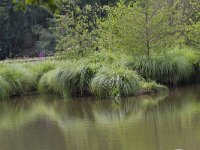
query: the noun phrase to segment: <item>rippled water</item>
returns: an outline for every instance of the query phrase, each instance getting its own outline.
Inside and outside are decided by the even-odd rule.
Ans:
[[[0,150],[173,150],[177,149],[190,150],[200,150],[200,85],[189,86],[173,89],[169,94],[156,96],[147,96],[124,99],[118,102],[107,100],[97,100],[95,101],[91,98],[64,100],[54,97],[25,97],[21,99],[14,99],[8,102],[0,102]]]

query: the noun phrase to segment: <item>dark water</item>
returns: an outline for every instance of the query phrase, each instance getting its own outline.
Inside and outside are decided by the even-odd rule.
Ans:
[[[174,89],[168,94],[156,96],[147,96],[131,98],[127,98],[118,103],[114,101],[103,100],[95,101],[91,99],[65,100],[53,97],[25,97],[21,99],[14,99],[8,102],[0,102],[0,150],[173,150],[177,149],[190,150],[200,150],[200,86],[196,85]]]

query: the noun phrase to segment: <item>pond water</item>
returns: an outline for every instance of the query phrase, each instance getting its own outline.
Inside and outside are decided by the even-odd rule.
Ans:
[[[129,98],[123,99],[119,102],[108,100],[93,100],[92,98],[66,99],[65,100],[51,96],[35,96],[19,98],[14,98],[10,101],[6,101],[0,102],[0,150],[174,150],[178,149],[187,150],[200,150],[200,85],[194,85],[192,86],[182,87],[173,89],[167,94],[156,96],[146,96]]]

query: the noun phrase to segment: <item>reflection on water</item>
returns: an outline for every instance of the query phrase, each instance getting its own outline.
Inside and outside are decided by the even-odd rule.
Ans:
[[[200,86],[190,86],[173,89],[170,93],[166,95],[137,97],[124,99],[119,103],[108,100],[99,100],[95,101],[91,98],[77,99],[69,99],[64,101],[60,98],[48,97],[25,97],[19,100],[18,99],[7,102],[0,102],[0,150],[173,150],[177,149],[190,150],[200,150]]]

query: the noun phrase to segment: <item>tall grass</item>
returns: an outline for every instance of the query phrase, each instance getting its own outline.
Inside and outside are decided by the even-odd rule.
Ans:
[[[55,68],[58,63],[57,63],[54,61],[47,60],[47,61],[40,62],[40,61],[32,63],[29,63],[25,64],[25,68],[26,67],[32,72],[36,79],[36,81],[40,81],[39,80],[42,76],[42,75]]]
[[[56,93],[58,93],[62,95],[81,96],[84,96],[89,94],[89,86],[90,82],[96,71],[94,67],[92,67],[89,65],[84,65],[79,64],[75,65],[63,67],[58,68],[50,72],[49,72],[42,77],[39,83],[39,91],[43,93],[44,92],[52,91],[52,90]]]
[[[56,89],[55,91],[51,85],[52,83],[52,76],[54,71],[50,71],[46,73],[39,79],[38,87],[38,91],[43,94],[54,93],[56,93]]]
[[[175,47],[174,49],[166,50],[166,52],[164,53],[156,54],[152,54],[150,57],[144,56],[133,57],[124,61],[123,64],[129,68],[129,69],[136,70],[143,78],[154,80],[161,83],[171,84],[175,84],[190,81],[193,74],[198,74],[196,71],[200,66],[199,67],[200,61],[200,53],[192,49],[185,47],[181,48]]]
[[[105,52],[98,52],[86,58],[86,57],[78,60],[52,61],[37,62],[12,64],[1,64],[0,73],[0,99],[10,96],[27,94],[31,91],[39,90],[39,93],[55,93],[64,96],[81,96],[94,95],[99,98],[105,98],[123,96],[129,96],[137,94],[138,92],[151,93],[155,93],[167,91],[167,87],[156,83],[156,82],[169,84],[176,84],[190,79],[192,74],[198,74],[195,70],[195,66],[199,67],[200,57],[198,53],[189,49],[175,49],[168,51],[164,54],[159,55],[153,54],[149,57],[143,56],[133,57]],[[155,80],[155,82],[147,82],[142,78],[153,80]]]
[[[82,65],[78,67],[72,71],[70,75],[68,80],[70,93],[73,95],[77,96],[81,95],[79,96],[84,96],[85,94],[88,95],[90,93],[89,88],[89,87],[91,80],[94,76],[96,72],[96,68],[92,67],[89,65]]]
[[[9,97],[10,95],[10,87],[9,83],[5,81],[1,76],[0,78],[0,100],[4,100],[4,99]]]
[[[10,95],[22,95],[27,93],[30,92],[35,85],[34,80],[35,80],[33,75],[26,69],[19,65],[13,64],[5,64],[0,70],[0,75],[4,81],[8,83],[10,87]]]
[[[167,86],[159,84],[154,81],[147,82],[143,81],[141,81],[140,84],[140,88],[138,92],[138,94],[141,94],[139,95],[143,94],[158,93],[164,93],[168,92],[168,90]]]
[[[103,68],[99,70],[99,71],[92,80],[91,83],[91,90],[93,94],[100,98],[110,97],[123,96],[127,96],[134,95],[137,90],[138,90],[139,86],[139,82],[141,79],[139,75],[135,72],[121,67],[115,68]]]
[[[166,55],[159,56],[155,55],[150,57],[146,57],[146,56],[134,58],[131,60],[125,62],[124,65],[133,70],[136,70],[140,75],[146,79],[150,79],[162,83],[176,84],[184,80],[188,80],[192,72],[193,68],[192,64],[184,57],[183,56],[173,55],[166,54]]]
[[[103,66],[121,66],[121,61],[122,59],[126,59],[128,56],[124,54],[113,53],[102,50],[102,51],[94,53],[88,57],[83,59],[80,59],[79,62],[81,61],[81,64],[83,60],[84,61],[91,65],[94,64],[100,68]]]
[[[70,78],[72,71],[71,67],[69,66],[67,67],[60,67],[45,74],[43,76],[40,80],[39,83],[38,88],[41,94],[42,93],[56,93],[62,95],[68,95],[69,93]]]
[[[182,56],[183,57],[188,60],[188,61],[192,66],[192,71],[190,75],[190,79],[189,82],[198,82],[200,81],[200,76],[199,78],[200,70],[200,52],[190,48],[186,47],[185,47],[181,49],[176,48],[172,51],[169,53],[172,55]],[[188,82],[189,81],[182,81],[184,82]]]

